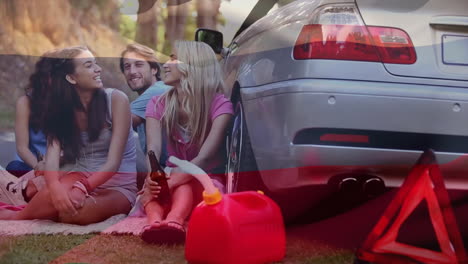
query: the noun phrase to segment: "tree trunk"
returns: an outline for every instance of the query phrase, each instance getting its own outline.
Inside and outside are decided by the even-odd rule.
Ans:
[[[168,4],[167,5],[168,16],[166,21],[165,42],[163,50],[164,54],[170,54],[172,50],[175,41],[184,39],[185,27],[189,10],[190,1],[184,0],[167,0]]]
[[[197,27],[200,28],[204,28],[216,30],[217,24],[217,17],[219,13],[220,4],[221,0],[197,0]]]
[[[145,45],[154,49],[156,49],[157,43],[158,16],[159,8],[159,1],[153,0],[139,0],[139,10],[137,18],[136,34],[135,39],[138,43]]]

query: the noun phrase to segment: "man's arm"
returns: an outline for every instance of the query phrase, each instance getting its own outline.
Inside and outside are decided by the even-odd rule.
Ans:
[[[151,98],[156,95],[160,95],[160,94],[165,91],[160,89],[155,89],[152,85],[152,87],[148,88],[145,92],[135,99],[130,105],[132,116],[132,126],[135,131],[139,125],[145,123],[145,115],[146,107]]]
[[[132,126],[135,131],[136,131],[136,128],[141,124],[145,123],[145,119],[144,119],[141,117],[132,113]]]

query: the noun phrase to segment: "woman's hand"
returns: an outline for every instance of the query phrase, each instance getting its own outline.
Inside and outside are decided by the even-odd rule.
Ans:
[[[150,175],[149,173],[148,176],[146,178],[144,186],[144,194],[148,195],[152,198],[157,198],[161,190],[161,188],[156,181],[151,180]]]
[[[190,181],[192,179],[192,175],[188,174],[178,167],[174,167],[170,172],[170,174],[167,181],[168,183],[169,189],[172,190],[176,187],[186,183]]]
[[[62,184],[58,183],[53,185],[50,188],[50,197],[53,205],[58,212],[60,214],[69,215],[73,216],[77,214],[77,210],[76,209],[73,205],[67,192],[64,188]]]
[[[34,170],[34,174],[37,178],[37,176],[42,176],[44,175],[45,165],[45,161],[43,160],[41,161],[39,161],[33,169]]]
[[[148,174],[142,189],[138,194],[142,195],[141,196],[141,200],[140,201],[144,208],[150,201],[151,201],[156,198],[157,198],[160,192],[161,188],[157,183],[157,182],[151,180],[149,176],[151,174]]]
[[[78,209],[82,208],[86,199],[86,194],[80,189],[73,187],[69,193],[69,197],[71,202],[74,206],[77,210]]]

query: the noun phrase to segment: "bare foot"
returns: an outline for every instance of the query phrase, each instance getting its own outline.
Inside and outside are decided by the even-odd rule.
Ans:
[[[162,223],[161,221],[155,221],[151,223],[150,222],[150,227],[154,228],[158,228],[159,227],[163,224]]]
[[[164,214],[164,210],[163,209],[158,203],[154,201],[150,201],[150,202],[146,204],[145,211],[147,215],[148,219],[148,225],[152,228],[161,226],[162,218]]]
[[[162,221],[161,225],[166,225],[171,227],[176,228],[180,230],[184,230],[185,228],[185,222],[183,218],[172,215],[169,213],[165,220]]]
[[[155,222],[150,222],[149,224],[144,226],[143,228],[143,232],[148,231],[146,230],[150,230],[161,227],[161,221],[153,221]]]

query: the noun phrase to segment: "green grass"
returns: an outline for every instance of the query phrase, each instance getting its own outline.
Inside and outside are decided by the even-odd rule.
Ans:
[[[354,257],[354,253],[350,250],[345,250],[333,248],[327,245],[322,244],[318,242],[312,242],[304,239],[292,238],[288,238],[287,250],[286,257],[281,263],[290,263],[331,264],[340,264],[353,263]]]
[[[71,249],[81,244],[92,237],[94,235],[55,236],[49,235],[27,235],[29,236],[13,237],[3,237],[0,241],[0,254],[1,252],[0,263],[18,263],[23,264],[44,263],[48,263]]]
[[[184,246],[159,246],[146,244],[137,236],[85,235],[54,235],[31,235],[18,237],[0,237],[0,263],[23,263],[27,264],[40,263],[108,263],[117,264],[130,263],[134,264],[143,263],[186,263],[184,256]],[[333,264],[341,264],[352,263],[354,257],[353,252],[331,248],[317,242],[312,242],[295,238],[288,238],[286,259],[278,263],[292,264],[296,263]]]

